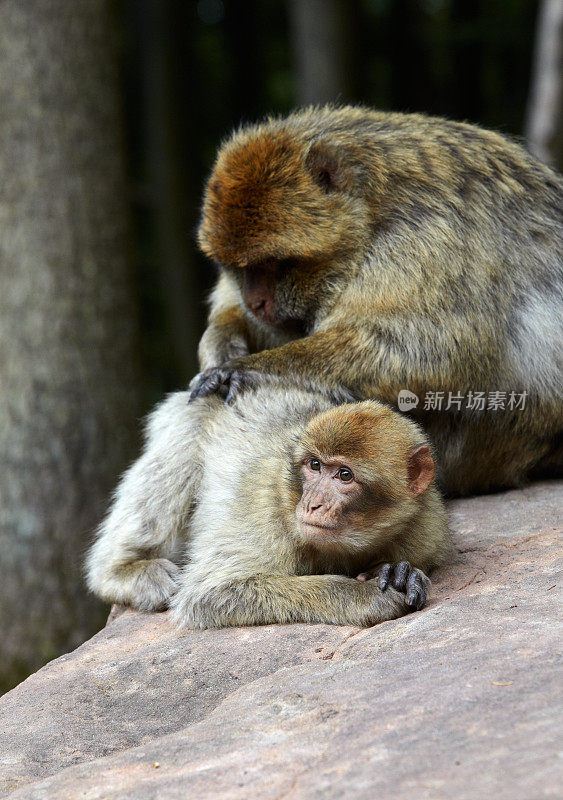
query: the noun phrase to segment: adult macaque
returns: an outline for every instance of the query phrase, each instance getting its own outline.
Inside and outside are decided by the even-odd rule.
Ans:
[[[205,627],[299,621],[367,625],[397,617],[424,604],[428,586],[425,573],[444,559],[448,544],[447,521],[441,498],[433,484],[434,463],[424,435],[416,424],[374,401],[337,405],[347,397],[272,385],[253,392],[240,392],[229,406],[216,396],[189,404],[186,392],[173,394],[150,417],[144,454],[125,474],[87,561],[88,584],[101,598],[151,611],[173,605],[175,619],[188,626]]]
[[[221,148],[205,191],[199,236],[200,248],[220,266],[220,277],[212,297],[209,324],[199,347],[201,373],[191,384],[193,398],[219,392],[230,402],[242,386],[262,386],[269,375],[277,375],[303,386],[345,386],[359,398],[378,398],[395,405],[400,389],[411,389],[421,400],[414,413],[428,431],[437,451],[442,487],[454,494],[516,485],[532,473],[562,468],[561,434],[563,426],[563,178],[507,138],[474,126],[420,115],[389,114],[354,107],[309,109],[238,130]],[[500,402],[490,408],[470,407],[470,392],[499,392]],[[442,409],[422,410],[426,392],[444,393]],[[510,408],[510,393],[525,394],[525,408]]]

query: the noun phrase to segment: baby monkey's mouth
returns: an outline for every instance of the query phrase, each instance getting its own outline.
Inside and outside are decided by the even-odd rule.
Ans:
[[[326,530],[333,530],[337,529],[337,526],[333,525],[326,525],[317,523],[307,522],[302,522],[302,524],[307,526],[321,529]]]
[[[340,531],[341,525],[333,523],[334,524],[317,522],[298,516],[299,523],[304,534],[312,533],[314,535],[320,532],[325,532],[336,533]]]

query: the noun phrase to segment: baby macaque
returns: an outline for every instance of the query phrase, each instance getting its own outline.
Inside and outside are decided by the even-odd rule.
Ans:
[[[434,481],[434,462],[424,434],[416,424],[375,400],[348,404],[345,392],[319,393],[289,386],[273,385],[239,393],[230,406],[215,395],[188,403],[188,392],[174,393],[149,418],[145,451],[123,477],[108,515],[87,560],[88,585],[100,598],[146,610],[173,609],[173,618],[181,624],[201,628],[275,623],[310,622],[365,626],[396,618],[425,604],[429,583],[425,573],[444,560],[448,543],[447,517]]]

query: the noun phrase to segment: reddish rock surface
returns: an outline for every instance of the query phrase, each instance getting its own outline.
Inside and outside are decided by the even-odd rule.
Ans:
[[[105,629],[75,651],[52,662],[0,700],[0,797],[35,800],[140,800],[286,798],[302,800],[367,797],[442,800],[531,800],[560,797],[563,774],[555,756],[561,733],[561,688],[558,559],[560,553],[563,483],[550,482],[503,494],[456,501],[450,504],[455,548],[448,566],[436,574],[431,601],[424,611],[368,629],[299,625],[207,631],[176,631],[164,614],[140,614],[128,610],[111,620]]]

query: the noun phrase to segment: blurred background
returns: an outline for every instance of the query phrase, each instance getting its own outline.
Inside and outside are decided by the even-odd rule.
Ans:
[[[47,661],[78,645],[102,626],[108,609],[86,595],[81,572],[84,553],[120,473],[138,451],[142,416],[165,392],[184,387],[197,369],[196,347],[205,323],[205,298],[216,272],[197,252],[194,238],[202,186],[220,140],[234,127],[269,113],[282,114],[301,103],[358,102],[382,109],[426,112],[481,124],[524,139],[542,159],[563,167],[563,0],[128,0],[2,0],[0,12],[0,690],[5,691]]]

